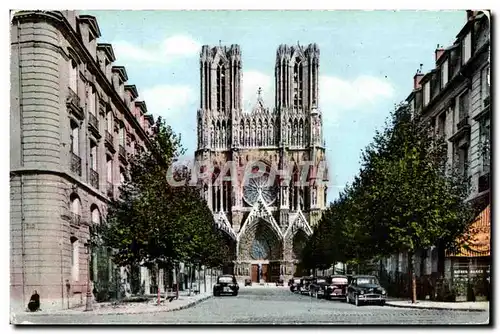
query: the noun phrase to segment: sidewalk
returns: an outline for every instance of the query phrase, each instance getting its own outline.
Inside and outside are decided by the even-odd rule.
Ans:
[[[414,305],[408,300],[387,300],[385,305],[394,307],[407,308],[423,309],[446,310],[451,310],[474,311],[489,311],[489,301],[481,302],[442,302],[423,300],[418,300]]]
[[[73,315],[78,314],[101,315],[110,315],[151,313],[175,311],[191,307],[213,296],[212,293],[209,291],[200,294],[188,296],[189,295],[183,294],[179,295],[179,299],[169,302],[162,299],[160,306],[156,305],[156,297],[146,302],[135,302],[119,303],[115,304],[107,302],[108,303],[93,303],[93,311],[85,312],[85,306],[70,309],[54,311],[23,312],[23,314],[36,316],[57,315]]]

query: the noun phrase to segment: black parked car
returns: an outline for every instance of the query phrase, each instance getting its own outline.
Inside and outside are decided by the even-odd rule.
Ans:
[[[310,289],[310,285],[313,281],[314,278],[312,276],[308,276],[306,277],[302,277],[298,286],[298,291],[302,294],[309,294]]]
[[[301,281],[301,278],[295,277],[291,279],[290,278],[288,285],[289,283],[290,291],[292,292],[297,291]]]
[[[327,281],[327,277],[314,277],[312,281],[309,286],[309,293],[311,297],[321,298],[323,294],[324,288],[328,283]]]
[[[357,307],[365,303],[376,303],[380,305],[384,305],[386,300],[386,290],[380,286],[378,279],[374,276],[366,275],[356,275],[358,276],[353,276],[352,280],[347,290],[347,302],[354,303]]]
[[[239,290],[239,286],[234,275],[222,275],[217,278],[217,281],[213,288],[213,295],[215,296],[219,296],[222,294],[230,294],[234,296],[237,296]]]

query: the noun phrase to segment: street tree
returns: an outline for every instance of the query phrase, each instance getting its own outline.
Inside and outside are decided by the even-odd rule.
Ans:
[[[188,186],[186,182],[179,185],[171,182],[168,174],[177,157],[184,152],[181,145],[181,139],[160,117],[156,122],[154,134],[151,138],[151,149],[130,158],[130,172],[124,183],[120,187],[120,197],[112,202],[109,207],[103,237],[106,246],[114,250],[113,261],[120,266],[139,265],[158,270],[159,268],[172,269],[181,262],[213,265],[217,263],[215,256],[225,254],[225,246],[219,234],[214,228],[213,217],[198,188]]]
[[[471,206],[466,202],[468,191],[468,184],[465,175],[457,175],[453,169],[446,166],[446,149],[440,140],[430,135],[428,125],[421,120],[419,116],[412,114],[408,106],[402,104],[392,115],[391,122],[384,132],[377,134],[373,144],[366,151],[363,157],[363,179],[361,183],[365,195],[360,205],[372,214],[365,216],[366,224],[374,234],[374,252],[385,254],[401,250],[408,254],[409,272],[411,279],[412,302],[416,301],[416,283],[414,269],[413,256],[417,250],[425,249],[437,244],[449,248],[457,247],[457,238],[465,232],[472,221],[473,213]]]

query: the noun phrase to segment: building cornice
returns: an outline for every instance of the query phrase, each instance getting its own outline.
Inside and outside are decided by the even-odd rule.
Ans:
[[[111,201],[109,198],[98,191],[81,180],[76,178],[69,174],[63,171],[58,170],[49,168],[37,169],[39,168],[18,168],[10,171],[11,179],[13,175],[21,175],[38,174],[36,175],[45,174],[56,175],[66,179],[72,183],[76,184],[89,194],[99,198],[102,201],[109,204]]]

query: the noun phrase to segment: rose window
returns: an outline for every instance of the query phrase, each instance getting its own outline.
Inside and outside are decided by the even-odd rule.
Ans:
[[[249,205],[253,206],[257,201],[260,195],[263,199],[266,205],[271,205],[275,200],[277,196],[277,188],[273,181],[270,185],[270,178],[268,173],[266,173],[261,176],[256,178],[249,178],[246,184],[243,188],[243,195],[244,199]]]

